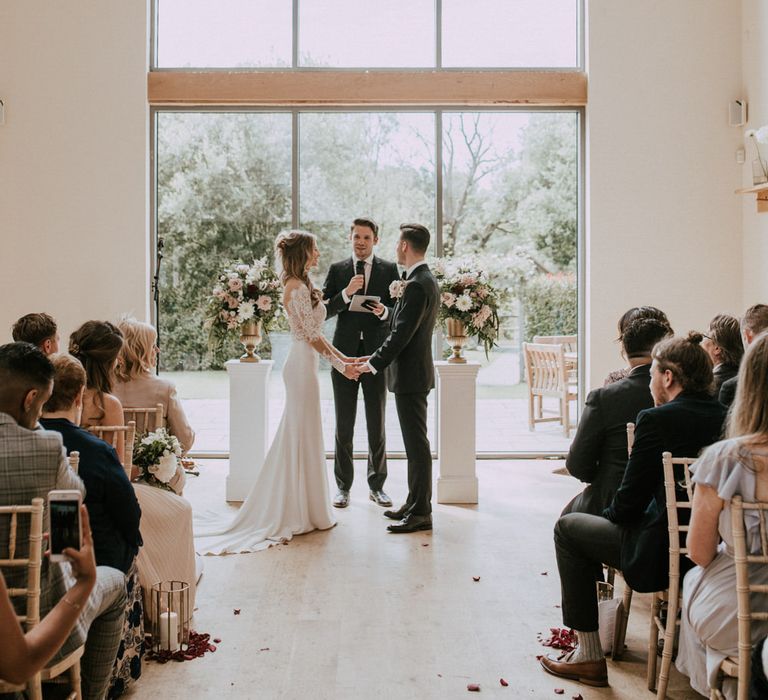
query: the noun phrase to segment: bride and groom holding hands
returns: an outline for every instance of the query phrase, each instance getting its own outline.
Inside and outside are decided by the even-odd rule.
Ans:
[[[402,507],[383,513],[394,522],[387,529],[394,534],[431,529],[431,451],[427,435],[427,397],[434,384],[432,336],[439,304],[438,286],[424,259],[430,242],[429,230],[418,224],[402,224],[396,247],[396,259],[404,271],[398,276],[397,265],[377,258],[372,251],[378,240],[378,226],[369,219],[355,219],[351,227],[352,257],[331,265],[323,292],[313,286],[308,273],[320,260],[314,235],[296,230],[279,235],[275,249],[282,266],[285,308],[293,340],[282,372],[287,396],[279,427],[248,497],[232,520],[201,516],[196,518],[197,551],[214,554],[257,551],[298,534],[335,526],[326,475],[317,362],[320,355],[331,363],[336,415],[335,470],[338,491],[333,503],[338,509],[347,506],[353,477],[352,443],[359,387],[363,389],[369,443],[368,478],[371,499],[381,506],[392,506],[383,489],[386,472],[384,421],[387,389],[394,393],[408,464],[408,495]],[[322,333],[323,322],[334,315],[339,315],[333,344]],[[353,297],[358,293],[381,298],[365,303],[366,312],[350,310],[363,307]]]

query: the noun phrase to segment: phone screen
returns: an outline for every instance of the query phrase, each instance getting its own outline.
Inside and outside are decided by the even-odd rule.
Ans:
[[[50,538],[52,554],[59,554],[66,548],[80,549],[79,504],[76,500],[58,501],[51,500],[49,505],[50,509]]]

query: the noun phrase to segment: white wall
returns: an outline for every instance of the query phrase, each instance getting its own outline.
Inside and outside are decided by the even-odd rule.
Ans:
[[[646,0],[642,2],[588,1],[588,38],[589,104],[587,112],[587,216],[588,220],[587,293],[587,385],[599,386],[607,371],[621,365],[615,343],[617,318],[630,306],[652,304],[666,310],[677,333],[703,327],[716,312],[740,313],[743,305],[742,287],[741,200],[733,193],[741,181],[741,167],[735,163],[735,152],[742,141],[741,130],[727,126],[727,103],[741,94],[741,22],[739,4],[720,0]]]
[[[4,0],[0,5],[0,97],[6,104],[6,121],[0,132],[0,342],[10,341],[10,325],[18,316],[31,311],[48,311],[58,319],[63,337],[88,318],[114,319],[121,311],[132,311],[143,318],[147,311],[148,250],[147,219],[148,110],[146,104],[147,38],[145,1],[66,0]]]
[[[763,0],[743,0],[742,29],[743,93],[748,101],[749,115],[747,129],[755,129],[768,123],[768,4]],[[744,285],[742,306],[746,308],[755,303],[768,303],[768,213],[757,214],[754,196],[742,196]],[[750,162],[756,156],[751,142],[746,147],[747,161],[742,170],[742,187],[752,186]],[[762,159],[768,159],[768,145],[761,145]]]

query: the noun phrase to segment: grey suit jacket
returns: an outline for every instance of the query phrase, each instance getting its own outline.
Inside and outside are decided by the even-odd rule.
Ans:
[[[47,500],[48,491],[55,489],[75,489],[85,494],[84,484],[69,466],[61,437],[58,433],[42,430],[29,430],[19,426],[10,415],[0,412],[0,506],[30,504],[33,498],[39,497]],[[53,563],[43,556],[41,575],[40,618],[44,617],[58,602],[71,585],[68,564]],[[84,642],[88,630],[78,623],[73,630],[58,656],[70,653]],[[19,518],[17,537],[17,556],[26,556],[29,531],[29,518]],[[26,579],[26,571],[7,571],[6,584],[10,587],[24,587]],[[6,556],[8,537],[9,518],[3,516],[0,520],[0,551]],[[18,613],[24,614],[24,601],[19,598],[14,598]],[[44,529],[47,527],[47,514]]]

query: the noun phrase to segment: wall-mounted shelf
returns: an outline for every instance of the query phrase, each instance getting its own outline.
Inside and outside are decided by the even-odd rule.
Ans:
[[[748,188],[745,188],[736,190],[736,194],[756,194],[757,213],[768,212],[768,182]]]

